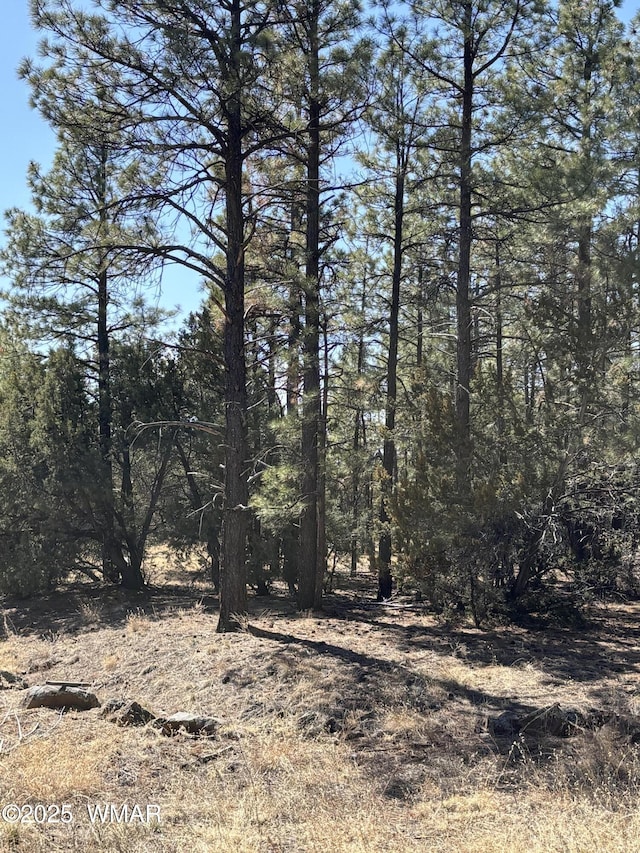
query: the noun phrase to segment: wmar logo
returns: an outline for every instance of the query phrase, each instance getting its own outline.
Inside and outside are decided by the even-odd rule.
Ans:
[[[135,804],[131,805],[126,803],[122,804],[104,803],[102,804],[87,804],[87,811],[91,823],[144,824],[155,822],[160,823],[160,806],[156,804],[149,804],[142,806]]]

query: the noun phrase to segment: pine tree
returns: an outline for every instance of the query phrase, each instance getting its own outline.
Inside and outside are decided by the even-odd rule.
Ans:
[[[117,126],[129,150],[141,153],[152,166],[153,178],[130,188],[129,200],[138,199],[176,225],[171,241],[130,241],[126,247],[142,256],[156,256],[196,271],[219,288],[223,298],[219,306],[224,315],[225,413],[225,486],[219,631],[233,630],[237,625],[235,615],[246,611],[246,544],[248,525],[248,457],[246,427],[247,403],[244,330],[245,252],[253,218],[251,185],[247,171],[247,160],[272,141],[275,115],[269,84],[277,50],[271,23],[271,9],[255,2],[144,2],[137,0],[108,4],[106,13],[91,15],[68,0],[61,3],[32,2],[32,15],[36,26],[53,34],[53,44],[44,46],[50,69],[30,69],[29,77],[39,106],[57,127],[83,120],[84,87],[96,80],[102,92],[101,119]],[[79,79],[72,96],[60,97],[58,68],[67,73],[70,67]],[[280,125],[275,136],[284,134]]]
[[[336,4],[320,0],[296,4],[286,8],[286,38],[292,46],[287,68],[291,74],[286,99],[304,127],[302,146],[294,144],[289,146],[287,154],[303,168],[302,190],[296,202],[303,213],[305,231],[304,274],[300,276],[304,321],[301,334],[302,366],[301,459],[302,465],[298,560],[298,605],[301,610],[321,608],[323,581],[326,565],[326,550],[324,477],[325,417],[321,387],[322,289],[324,258],[332,240],[327,238],[326,214],[323,210],[323,199],[328,189],[325,174],[329,172],[340,147],[363,108],[362,77],[368,54],[368,45],[355,37],[359,26],[359,9],[355,2]]]
[[[45,355],[31,350],[15,328],[5,324],[0,331],[1,348],[0,371],[0,481],[2,496],[0,503],[0,589],[9,594],[32,595],[50,590],[73,570],[80,570],[95,578],[93,556],[95,535],[89,493],[100,463],[91,416],[91,404],[83,369],[69,346],[61,346]]]
[[[496,125],[501,109],[502,96],[498,82],[509,62],[516,35],[524,23],[527,5],[517,0],[507,3],[454,0],[426,10],[421,51],[411,50],[411,57],[415,61],[434,100],[433,123],[436,127],[430,145],[444,160],[443,177],[446,181],[449,174],[455,174],[455,194],[445,189],[444,202],[456,211],[457,246],[456,261],[456,324],[457,340],[456,363],[456,477],[458,494],[463,504],[469,495],[472,457],[471,430],[471,391],[473,358],[472,347],[473,325],[472,316],[473,296],[472,292],[474,225],[485,197],[478,182],[478,159],[509,138],[509,130]],[[414,15],[423,9],[412,5]]]
[[[145,286],[145,267],[139,267],[134,280],[113,245],[132,235],[131,217],[138,212],[130,209],[120,215],[116,210],[118,195],[133,161],[117,150],[115,140],[102,136],[97,142],[61,130],[60,143],[50,170],[44,175],[36,164],[30,166],[29,182],[36,213],[13,210],[8,213],[8,243],[2,254],[5,272],[13,283],[8,296],[13,311],[23,318],[33,338],[45,341],[70,340],[84,361],[88,379],[95,384],[97,401],[97,428],[101,466],[91,475],[101,483],[94,493],[96,534],[102,539],[102,570],[104,578],[137,589],[143,584],[143,577],[122,554],[127,542],[114,530],[117,505],[113,447],[113,406],[111,384],[110,352],[114,335],[141,323],[141,300],[131,300],[130,291]],[[149,235],[153,226],[146,224]],[[152,271],[147,267],[147,281]]]
[[[391,251],[390,297],[387,301],[389,318],[384,432],[382,465],[383,471],[379,518],[381,528],[378,551],[378,601],[390,598],[392,590],[391,558],[392,546],[390,504],[396,472],[396,412],[398,404],[398,372],[400,324],[401,286],[406,275],[406,254],[411,232],[408,222],[407,201],[411,182],[415,180],[416,152],[424,132],[424,107],[426,99],[411,72],[410,54],[415,44],[405,24],[399,25],[387,18],[383,22],[387,42],[377,59],[378,70],[377,91],[369,115],[369,123],[378,145],[364,162],[371,168],[375,183],[366,194],[375,196],[378,215],[376,224],[380,233],[390,230],[386,241]],[[383,209],[386,204],[392,212],[392,221],[386,224]]]

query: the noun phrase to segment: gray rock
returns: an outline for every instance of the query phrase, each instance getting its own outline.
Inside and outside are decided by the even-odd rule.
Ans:
[[[505,711],[497,717],[489,720],[489,730],[495,737],[512,737],[518,733],[520,726],[519,717],[512,711]]]
[[[101,706],[98,698],[92,693],[82,688],[62,685],[42,685],[29,688],[22,701],[22,706],[27,709],[44,707],[58,710],[62,709],[71,710],[88,710]]]
[[[179,712],[169,717],[163,718],[156,718],[153,724],[160,729],[162,734],[169,736],[175,735],[181,730],[194,735],[210,737],[216,737],[217,730],[221,723],[217,718],[200,716],[184,712]]]
[[[101,717],[106,717],[117,712],[127,704],[127,700],[123,698],[111,698],[105,702],[99,715]]]

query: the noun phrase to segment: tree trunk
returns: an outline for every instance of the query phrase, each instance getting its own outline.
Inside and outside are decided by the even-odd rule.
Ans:
[[[301,294],[295,282],[292,282],[289,291],[288,309],[289,313],[289,326],[287,340],[287,350],[286,401],[286,410],[288,415],[297,414],[298,410],[300,377],[299,347],[301,336],[301,325],[300,316],[302,309]],[[302,226],[299,205],[294,201],[291,206],[291,222],[290,226],[292,234],[298,232]],[[298,262],[295,250],[295,242],[292,241],[290,260],[292,267]]]
[[[459,248],[456,295],[457,327],[456,435],[456,479],[459,499],[464,503],[468,499],[470,487],[471,445],[470,426],[470,395],[472,340],[472,327],[470,301],[470,279],[472,228],[472,182],[471,177],[472,155],[472,114],[474,87],[473,60],[473,29],[472,4],[466,1],[463,6],[465,21],[464,64],[464,82],[462,94],[461,134],[459,176]]]
[[[321,415],[319,351],[320,340],[319,263],[320,198],[319,185],[320,145],[319,56],[318,30],[319,0],[312,0],[309,9],[309,53],[308,57],[309,85],[306,202],[306,262],[304,291],[305,301],[305,325],[303,337],[302,488],[302,510],[300,516],[298,607],[303,610],[321,607],[321,585],[319,595],[316,581],[318,566],[318,444]]]
[[[144,588],[144,578],[141,571],[142,561],[142,554],[138,552],[136,545],[135,527],[136,522],[130,451],[129,445],[125,444],[122,453],[121,497],[121,507],[117,517],[120,528],[119,542],[114,539],[112,557],[120,568],[120,582],[123,587],[132,590],[138,590]],[[130,424],[132,420],[131,403],[123,412],[123,423]],[[128,552],[129,560],[125,559],[123,551]]]
[[[502,464],[506,464],[507,458],[506,449],[504,445],[505,423],[505,404],[504,371],[503,330],[502,297],[502,281],[500,247],[499,239],[496,239],[495,252],[495,273],[496,307],[495,317],[496,333],[496,379],[497,405],[498,409],[496,422],[499,441],[499,457]]]
[[[246,546],[248,519],[247,402],[244,326],[244,246],[242,122],[242,59],[241,6],[239,0],[231,0],[231,25],[230,94],[226,104],[228,145],[225,163],[226,222],[227,234],[225,292],[225,320],[223,344],[225,377],[225,468],[223,525],[220,572],[220,614],[217,632],[233,631],[239,627],[237,617],[245,613],[247,608],[246,573]]]
[[[144,578],[142,571],[143,554],[133,547],[129,549],[129,560],[122,563],[121,568],[121,586],[126,589],[131,590],[140,590],[144,588]]]
[[[99,497],[103,512],[102,525],[102,571],[104,579],[113,582],[119,581],[119,570],[113,561],[115,545],[113,483],[112,434],[112,405],[110,383],[110,369],[109,340],[107,320],[108,292],[108,274],[105,266],[99,273],[98,284],[98,317],[97,332],[98,354],[98,402],[99,444],[103,481],[101,487],[103,493]]]
[[[300,312],[302,307],[301,302],[301,294],[296,286],[292,285],[289,292],[289,327],[287,339],[286,409],[287,415],[293,417],[297,416],[298,410],[300,375],[299,348],[301,334]],[[283,576],[287,584],[290,595],[297,595],[296,584],[298,580],[298,567],[299,527],[296,522],[292,521],[287,524],[282,536],[283,568]],[[301,226],[297,205],[292,204],[291,217],[291,228],[293,232]],[[295,256],[292,252],[291,262],[295,262]]]
[[[109,285],[108,259],[105,253],[100,259],[100,268],[98,274],[97,339],[98,353],[98,418],[99,446],[102,469],[103,482],[101,486],[102,493],[99,498],[102,505],[103,514],[101,535],[102,539],[102,572],[105,580],[116,583],[120,578],[120,568],[114,558],[117,548],[114,525],[113,466],[112,449],[112,428],[113,412],[111,392],[108,317]],[[107,226],[107,165],[108,153],[105,145],[100,150],[100,164],[96,182],[96,192],[101,203],[99,217],[101,230]]]
[[[378,545],[378,602],[391,597],[393,582],[391,568],[392,542],[388,504],[392,493],[396,454],[394,431],[396,414],[400,287],[402,272],[404,207],[406,156],[398,144],[396,181],[394,200],[394,238],[393,249],[394,257],[389,328],[389,344],[387,366],[387,386],[385,412],[385,433],[383,447],[383,463],[384,475],[382,480],[379,518],[381,525],[381,532]]]
[[[354,415],[353,450],[353,464],[351,497],[352,511],[351,558],[350,577],[356,577],[361,543],[359,543],[357,533],[360,503],[360,462],[359,458],[361,431],[361,422],[363,414],[363,410],[358,401]],[[367,290],[366,285],[366,270],[363,275],[360,310],[362,318],[359,331],[357,363],[357,377],[358,385],[364,370],[365,345],[364,340],[364,320]]]
[[[578,375],[581,385],[580,392],[591,391],[593,358],[592,333],[592,269],[591,250],[593,223],[590,213],[581,214],[578,226],[578,262],[577,267],[578,315],[577,321],[578,355],[577,359]],[[583,80],[585,84],[584,93],[584,114],[580,142],[583,159],[582,167],[587,183],[585,190],[586,199],[591,200],[593,196],[592,127],[592,108],[590,104],[590,85],[593,69],[599,61],[591,47],[585,57]]]
[[[324,359],[320,417],[319,422],[318,453],[318,483],[317,492],[318,496],[317,513],[318,524],[317,535],[317,564],[315,598],[316,607],[321,606],[327,563],[326,508],[326,436],[329,369],[329,353],[327,327],[327,321],[325,316],[322,326]]]

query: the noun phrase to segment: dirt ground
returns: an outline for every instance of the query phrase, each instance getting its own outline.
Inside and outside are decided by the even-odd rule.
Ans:
[[[155,726],[117,726],[96,710],[66,713],[21,707],[24,687],[6,684],[0,691],[0,850],[49,851],[255,851],[259,853],[394,851],[511,851],[640,851],[639,765],[636,741],[640,741],[640,605],[628,602],[590,608],[583,627],[533,629],[513,626],[483,630],[439,620],[424,606],[400,602],[380,606],[373,601],[374,578],[364,572],[355,580],[340,577],[322,615],[299,614],[282,588],[269,598],[253,598],[245,630],[234,635],[216,635],[217,603],[201,576],[169,555],[150,590],[137,594],[79,584],[34,601],[0,601],[0,669],[22,676],[28,686],[54,681],[87,682],[103,706],[110,699],[135,700],[158,716],[184,711],[218,719],[215,737],[165,736]],[[518,719],[543,719],[552,707],[573,713],[571,730],[518,729]],[[94,809],[112,803],[104,823]]]

